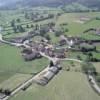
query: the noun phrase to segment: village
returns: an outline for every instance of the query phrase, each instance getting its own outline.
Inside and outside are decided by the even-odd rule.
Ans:
[[[100,66],[99,68],[100,62],[100,17],[99,19],[100,13],[98,12],[89,12],[68,13],[60,8],[54,9],[50,8],[39,7],[35,8],[28,8],[11,11],[0,13],[0,18],[2,19],[0,23],[0,100],[31,100],[34,98],[37,100],[68,100],[95,100],[93,99],[99,100],[100,96]]]
[[[21,54],[23,58],[26,62],[29,61],[31,61],[35,59],[42,59],[40,58],[45,57],[49,59],[50,61],[50,63],[47,68],[46,68],[38,74],[27,81],[20,86],[14,91],[11,93],[10,91],[4,92],[7,94],[3,94],[0,96],[1,100],[7,100],[10,96],[15,94],[22,89],[24,92],[31,84],[32,86],[32,82],[34,82],[38,84],[43,86],[47,84],[62,68],[60,65],[60,61],[63,60],[70,60],[75,61],[81,63],[83,62],[79,59],[73,59],[69,58],[67,53],[69,50],[82,51],[83,50],[88,51],[86,50],[90,51],[95,49],[94,47],[91,49],[85,49],[84,47],[84,50],[80,48],[75,48],[75,45],[79,44],[81,45],[87,42],[84,40],[79,38],[69,37],[62,35],[60,37],[59,44],[55,45],[53,45],[50,41],[43,37],[40,41],[32,41],[31,38],[35,36],[35,35],[31,33],[33,32],[29,32],[26,36],[14,38],[8,41],[3,39],[2,35],[0,35],[0,42],[8,44],[12,46],[15,46],[20,48],[21,50]],[[93,72],[89,71],[89,80],[91,84],[94,84],[93,88],[95,88],[98,93],[100,93],[100,89],[96,83],[95,83],[94,79],[91,74]],[[89,44],[91,42],[89,41],[88,41]],[[63,47],[64,46],[66,47]]]

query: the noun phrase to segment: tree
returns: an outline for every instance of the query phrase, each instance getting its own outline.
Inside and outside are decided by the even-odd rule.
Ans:
[[[16,20],[19,24],[21,22],[20,18],[19,18]]]
[[[28,19],[29,19],[29,17],[28,13],[25,13],[25,18]]]
[[[58,30],[55,32],[55,36],[59,37],[59,36],[63,34],[64,33],[60,30]]]
[[[19,26],[19,31],[21,32],[25,32],[25,30],[20,24]]]
[[[88,57],[90,61],[93,57],[93,54],[90,52],[89,51],[88,56]]]
[[[48,40],[50,40],[51,39],[49,35],[47,34],[46,33],[44,37]]]
[[[5,95],[9,96],[11,93],[12,92],[8,89],[7,89],[4,91]]]
[[[68,32],[69,30],[67,28],[63,31]]]
[[[1,87],[0,89],[0,93],[3,93],[3,89]]]
[[[53,22],[49,23],[48,22],[48,26],[51,28],[55,26],[55,23]]]
[[[54,14],[48,14],[48,18],[54,18]]]
[[[51,60],[49,66],[49,67],[53,67],[54,65],[54,64]]]
[[[35,26],[35,30],[39,30],[39,25],[37,23]]]
[[[27,23],[26,28],[29,28],[29,25]]]
[[[35,27],[33,26],[35,25],[31,24],[31,28]]]
[[[12,20],[11,23],[11,27],[15,27],[15,20]]]
[[[82,65],[82,71],[87,74],[89,73],[87,72],[91,72],[91,74],[96,74],[97,72],[96,73],[96,68],[94,67],[92,63],[86,62],[85,61]]]
[[[16,26],[14,26],[13,29],[16,34],[18,31]]]
[[[80,55],[77,55],[77,59],[79,60],[83,60],[82,59]]]
[[[17,30],[20,32],[25,32],[25,30],[21,25],[17,25]]]

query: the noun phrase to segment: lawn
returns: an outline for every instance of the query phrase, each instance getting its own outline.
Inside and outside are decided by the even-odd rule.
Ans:
[[[93,91],[88,82],[86,76],[81,73],[70,72],[62,71],[46,86],[44,87],[39,86],[35,84],[32,85],[27,91],[23,92],[22,91],[18,94],[17,94],[12,98],[10,99],[13,100],[33,100],[35,98],[37,100],[100,100],[100,97]]]

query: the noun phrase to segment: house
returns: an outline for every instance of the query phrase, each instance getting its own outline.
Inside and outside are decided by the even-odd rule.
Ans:
[[[59,49],[55,51],[55,56],[58,58],[65,58],[66,56],[65,51],[67,50],[65,49]]]
[[[21,55],[23,56],[25,61],[30,61],[36,58],[36,54],[34,53],[30,54],[25,54]]]
[[[25,49],[21,52],[23,57],[25,61],[30,61],[35,59],[43,57],[39,54],[39,52],[34,49]]]
[[[26,50],[26,48],[22,50],[21,53],[24,54],[31,54],[32,53],[32,49],[27,48]]]

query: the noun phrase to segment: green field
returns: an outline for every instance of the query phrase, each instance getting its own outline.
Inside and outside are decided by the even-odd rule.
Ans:
[[[3,71],[11,72],[20,73],[28,73],[26,74],[30,73],[28,74],[32,73],[36,73],[40,71],[47,66],[48,62],[49,61],[44,58],[32,61],[33,62],[25,62],[21,55],[20,51],[21,50],[15,47],[13,47],[6,45],[3,44],[2,47],[0,44],[0,58],[1,56],[0,61],[0,70]]]
[[[61,71],[49,84],[45,87],[38,86],[34,84],[26,91],[25,92],[21,92],[13,97],[13,98],[10,99],[13,100],[29,100],[27,99],[32,100],[35,98],[37,100],[99,100],[100,98],[92,89],[89,84],[87,80],[86,76],[80,73],[71,72]]]
[[[12,90],[11,91],[14,89],[16,89],[16,87],[17,87],[21,84],[23,83],[31,77],[31,75],[23,74],[19,74],[19,73],[14,75],[8,79],[4,81],[0,84],[0,88]]]

